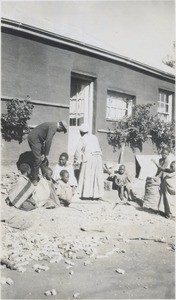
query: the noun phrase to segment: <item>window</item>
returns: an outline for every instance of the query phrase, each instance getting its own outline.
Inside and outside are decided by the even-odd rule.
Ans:
[[[76,82],[73,84],[72,82],[71,89],[70,108],[70,126],[79,126],[83,123],[84,117],[84,113],[85,107],[84,109],[85,99],[85,87],[83,84]]]
[[[106,114],[106,119],[112,121],[116,121],[121,119],[125,117],[128,117],[132,115],[132,108],[134,101],[135,96],[132,96],[125,94],[117,92],[112,91],[108,91],[107,97]]]
[[[160,90],[159,93],[158,110],[158,114],[161,119],[166,122],[171,122],[172,120],[172,112],[173,98],[173,94],[170,93],[170,92],[162,90]]]
[[[68,146],[68,151],[69,155],[73,158],[74,154],[80,138],[79,126],[84,123],[87,123],[89,128],[89,132],[92,132],[93,106],[94,83],[94,78],[85,75],[79,74],[72,72],[71,76],[70,97],[69,123]]]

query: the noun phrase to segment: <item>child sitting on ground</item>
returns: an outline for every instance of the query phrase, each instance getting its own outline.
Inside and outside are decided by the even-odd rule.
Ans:
[[[70,186],[76,190],[77,185],[77,181],[75,176],[74,173],[73,165],[68,162],[69,157],[67,153],[63,152],[59,157],[59,161],[57,165],[55,167],[53,171],[53,178],[54,182],[57,189],[57,182],[61,179],[60,176],[60,172],[63,170],[67,170],[69,173],[69,182]]]
[[[36,204],[32,197],[31,197],[34,190],[34,186],[28,177],[29,177],[31,173],[31,169],[29,165],[25,163],[24,163],[19,166],[19,170],[21,173],[21,174],[18,179],[18,180],[9,192],[8,198],[6,199],[6,203],[11,206],[13,206],[19,209],[23,210],[28,211],[32,210],[36,208]]]
[[[118,195],[120,199],[120,200],[125,202],[124,199],[124,198],[128,198],[127,199],[127,200],[131,200],[130,193],[130,189],[128,183],[131,182],[131,181],[126,171],[125,165],[120,165],[118,171],[115,171],[113,175],[112,173],[107,170],[110,176],[110,180],[114,181],[113,182],[112,189],[118,191]],[[126,195],[125,193],[126,191]],[[126,196],[127,193],[127,197]],[[107,166],[106,167],[107,169]]]
[[[66,170],[62,170],[60,173],[60,178],[61,178],[58,182],[58,186],[56,192],[61,204],[61,205],[65,206],[69,206],[74,193],[73,190],[68,182],[69,182],[69,172]]]
[[[37,187],[36,185],[35,190],[33,194],[33,198],[34,198],[38,207],[42,207],[42,206],[48,209],[55,208],[56,206],[60,206],[60,203],[56,194],[54,185],[52,181],[52,177],[53,173],[52,169],[46,166],[41,166],[42,176],[39,181]]]

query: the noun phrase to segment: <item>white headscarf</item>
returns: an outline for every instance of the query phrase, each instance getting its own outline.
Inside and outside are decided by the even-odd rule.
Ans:
[[[80,132],[87,133],[89,130],[88,124],[84,123],[79,127]]]

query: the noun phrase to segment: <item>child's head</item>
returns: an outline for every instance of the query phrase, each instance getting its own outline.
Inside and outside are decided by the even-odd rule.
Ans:
[[[29,165],[30,164],[24,163],[20,165],[19,168],[20,171],[22,175],[29,176],[31,173],[31,169]]]
[[[172,161],[170,165],[170,169],[174,172],[175,172],[175,161]]]
[[[44,176],[47,180],[51,180],[52,178],[53,172],[51,168],[47,167],[45,167],[43,171],[43,178]]]
[[[60,172],[60,176],[62,180],[66,183],[68,183],[69,179],[69,174],[67,170],[63,170]]]
[[[119,168],[119,170],[118,170],[120,174],[124,174],[125,170],[125,165],[120,165]]]
[[[59,160],[59,165],[61,166],[65,166],[68,160],[68,154],[64,152],[60,155]]]
[[[163,159],[167,158],[168,154],[169,156],[169,152],[167,148],[163,148],[162,152],[161,153],[162,158],[165,158]]]

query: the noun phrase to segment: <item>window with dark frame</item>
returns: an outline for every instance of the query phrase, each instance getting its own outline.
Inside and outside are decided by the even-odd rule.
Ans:
[[[76,83],[72,84],[71,89],[70,108],[70,126],[79,126],[83,123],[84,119],[84,114],[85,94],[84,96],[85,90],[84,91],[85,85],[81,84],[81,82],[76,81],[74,82]]]
[[[172,120],[172,115],[173,97],[173,93],[169,92],[170,91],[162,90],[160,88],[159,92],[158,109],[158,115],[160,119],[166,122],[171,122]]]
[[[108,90],[107,94],[106,113],[106,120],[111,121],[116,121],[120,120],[125,117],[130,117],[132,114],[132,109],[135,102],[135,96],[130,95],[114,91]]]

